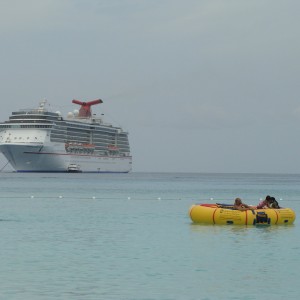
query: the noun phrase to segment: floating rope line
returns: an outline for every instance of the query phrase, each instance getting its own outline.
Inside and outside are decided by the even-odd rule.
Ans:
[[[25,196],[23,195],[0,195],[0,199],[57,199],[61,200],[65,199],[72,200],[78,199],[77,200],[113,200],[136,201],[187,201],[195,203],[233,203],[233,201],[231,200],[219,198],[212,198],[182,197],[175,198],[169,197],[163,198],[165,197],[141,197],[137,196],[131,197],[132,196],[114,197],[106,197],[94,195],[86,196],[76,196],[57,194],[59,195],[48,195],[50,196],[42,195],[34,195],[30,194]],[[283,198],[279,198],[279,202],[288,202],[286,201],[296,202],[300,201],[300,199],[290,199],[284,200]],[[243,199],[247,202],[256,202],[262,200],[248,199]]]
[[[139,201],[168,201],[180,201],[185,199],[179,198],[173,198],[153,197],[152,198],[146,197],[148,198],[140,197],[111,197],[105,197],[91,196],[87,197],[79,196],[65,196],[61,195],[53,196],[31,195],[25,196],[16,196],[8,195],[4,196],[2,195],[1,194],[0,199],[50,199],[83,199],[90,200],[88,199],[95,200],[110,200]],[[189,200],[191,199],[187,199],[185,200]]]

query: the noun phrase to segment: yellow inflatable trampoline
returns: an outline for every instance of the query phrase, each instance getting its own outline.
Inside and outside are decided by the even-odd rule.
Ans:
[[[251,209],[243,211],[238,210],[234,209],[229,206],[224,206],[216,204],[195,204],[190,208],[189,213],[191,219],[194,223],[211,224],[216,224],[253,225],[264,225],[287,224],[292,224],[296,218],[295,213],[292,209],[288,208],[272,209],[274,208],[266,209]]]

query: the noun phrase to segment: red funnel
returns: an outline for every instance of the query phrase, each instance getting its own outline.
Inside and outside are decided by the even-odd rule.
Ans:
[[[88,118],[86,117],[91,117],[91,106],[97,104],[102,103],[104,102],[100,99],[95,100],[87,102],[83,102],[74,99],[72,102],[73,103],[80,105],[81,105],[81,107],[79,111],[79,117],[83,117]]]

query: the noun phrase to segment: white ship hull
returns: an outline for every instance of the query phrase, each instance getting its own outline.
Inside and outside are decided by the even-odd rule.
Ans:
[[[14,169],[18,172],[68,172],[70,165],[77,166],[80,172],[115,173],[126,173],[131,171],[131,157],[113,157],[79,154],[70,154],[66,153],[61,146],[61,150],[54,146],[44,146],[41,144],[34,145],[30,144],[0,144],[0,150],[4,155]]]

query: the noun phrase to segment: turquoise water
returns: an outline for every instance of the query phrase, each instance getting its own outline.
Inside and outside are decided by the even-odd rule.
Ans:
[[[293,208],[298,216],[300,208],[300,175],[216,174],[167,174],[158,173],[106,174],[34,174],[0,173],[1,203],[0,299],[162,299],[300,299],[299,274],[300,232],[298,219],[291,226],[252,227],[240,226],[205,226],[192,224],[187,213],[192,204],[202,202],[218,202],[231,203],[236,196],[242,197],[245,203],[256,205],[267,193],[276,196],[282,206]]]

